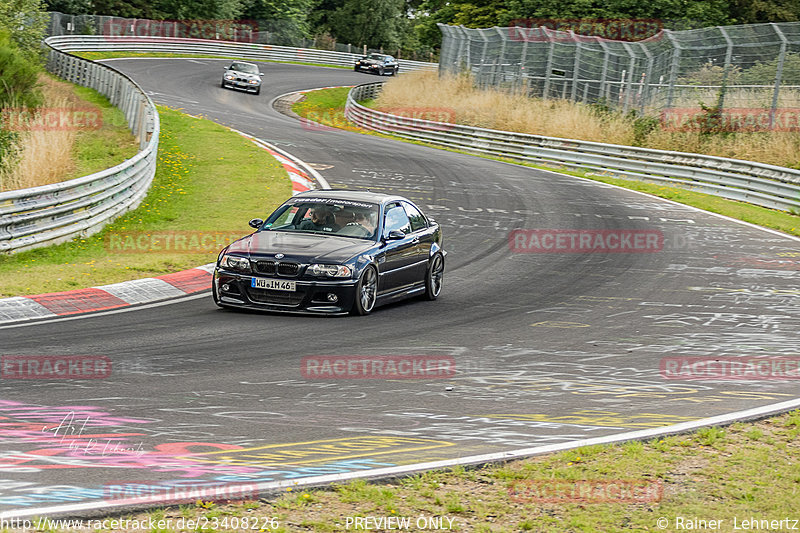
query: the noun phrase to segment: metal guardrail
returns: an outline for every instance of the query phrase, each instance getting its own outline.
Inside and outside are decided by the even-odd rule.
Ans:
[[[63,50],[74,51],[101,51],[164,52],[180,54],[193,54],[254,59],[258,60],[311,63],[352,68],[361,54],[289,47],[243,42],[219,41],[185,38],[155,37],[137,37],[90,35],[71,35],[48,38],[48,42],[58,46]],[[439,64],[406,60],[400,60],[400,71],[423,70],[436,70]]]
[[[108,222],[140,204],[146,193],[155,173],[159,133],[159,118],[154,104],[138,85],[125,75],[109,67],[69,55],[59,50],[60,43],[48,39],[44,42],[49,48],[47,66],[49,71],[71,82],[94,89],[108,97],[112,104],[122,110],[132,131],[139,141],[139,152],[132,158],[110,169],[60,183],[0,193],[0,252],[13,252],[66,241],[78,236],[86,236],[98,231]]]
[[[495,156],[539,164],[564,166],[621,178],[656,182],[695,190],[717,196],[790,212],[800,212],[800,171],[768,164],[697,154],[641,148],[486,129],[462,125],[430,121],[384,113],[360,105],[358,101],[376,97],[381,91],[383,82],[358,85],[349,92],[345,114],[348,119],[361,127],[414,140],[473,153]]]

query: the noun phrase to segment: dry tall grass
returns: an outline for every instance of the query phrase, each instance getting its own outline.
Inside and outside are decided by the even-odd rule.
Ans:
[[[475,88],[471,78],[464,76],[439,78],[436,72],[410,72],[389,81],[376,102],[376,107],[390,112],[399,108],[435,108],[448,110],[458,123],[486,128],[623,145],[636,145],[650,148],[698,153],[763,162],[783,166],[800,168],[800,134],[793,132],[774,132],[740,133],[725,135],[702,135],[698,132],[667,131],[657,127],[648,133],[640,131],[637,139],[635,118],[617,113],[599,113],[590,106],[561,100],[532,99],[520,94],[513,94],[497,89],[486,90]]]
[[[74,169],[73,149],[78,133],[74,128],[54,128],[52,129],[36,129],[21,132],[16,153],[10,157],[15,158],[0,173],[0,191],[20,189],[59,182]],[[61,108],[74,109],[81,106],[81,101],[73,92],[70,84],[56,80],[43,74],[40,81],[44,98],[44,108]]]

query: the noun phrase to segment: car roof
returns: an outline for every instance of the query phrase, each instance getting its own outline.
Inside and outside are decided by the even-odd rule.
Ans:
[[[243,64],[252,66],[257,67],[257,65],[256,64],[244,61],[237,60],[233,60],[231,63],[231,65],[236,64]]]
[[[366,191],[342,190],[311,190],[296,195],[292,198],[299,199],[304,197],[328,199],[333,200],[351,200],[356,201],[377,203],[381,204],[393,200],[408,200],[406,198],[396,195]]]

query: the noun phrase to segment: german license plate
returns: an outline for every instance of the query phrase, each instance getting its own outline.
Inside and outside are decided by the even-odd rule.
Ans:
[[[251,287],[253,288],[286,291],[296,291],[296,281],[291,281],[274,279],[264,278],[251,278]]]

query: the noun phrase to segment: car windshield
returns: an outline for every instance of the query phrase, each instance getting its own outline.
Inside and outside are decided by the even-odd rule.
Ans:
[[[266,221],[262,227],[263,231],[278,231],[312,233],[332,235],[361,239],[374,239],[376,234],[379,206],[373,203],[350,200],[338,200],[322,198],[313,199],[294,199],[278,208]]]
[[[378,54],[372,54],[368,56],[368,59],[377,60],[383,60],[386,56]]]
[[[246,73],[257,74],[258,70],[256,66],[251,64],[245,63],[234,63],[230,66],[230,70],[233,70]]]

